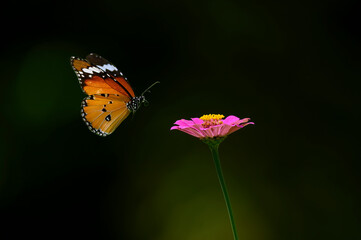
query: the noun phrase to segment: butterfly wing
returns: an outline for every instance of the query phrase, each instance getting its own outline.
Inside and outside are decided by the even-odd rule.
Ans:
[[[125,78],[117,74],[114,76],[110,74],[117,68],[109,63],[101,65],[95,65],[87,60],[76,57],[71,57],[71,65],[77,76],[82,89],[85,93],[89,95],[98,94],[118,94],[127,96],[130,99],[134,97],[134,92],[129,84],[125,79]]]
[[[114,65],[104,58],[94,53],[90,53],[86,58],[86,60],[94,66],[98,67],[99,68],[104,72],[112,79],[124,88],[125,92],[128,93],[129,97],[135,97],[134,91],[133,90],[126,78],[122,75],[124,74],[118,70]]]
[[[127,98],[126,96],[110,94],[96,94],[87,97],[82,101],[82,105],[81,114],[83,119],[88,126],[89,129],[94,133],[100,136],[106,136],[112,133],[127,117],[130,113],[130,110],[127,108],[126,103]]]

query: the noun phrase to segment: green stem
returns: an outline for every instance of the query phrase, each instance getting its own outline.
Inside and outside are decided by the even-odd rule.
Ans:
[[[219,145],[220,144],[217,144],[213,145],[209,144],[209,147],[211,151],[215,165],[218,177],[221,187],[226,204],[233,233],[234,239],[234,240],[238,240],[238,238],[235,223],[232,210],[231,205],[226,186],[221,167],[218,149]]]

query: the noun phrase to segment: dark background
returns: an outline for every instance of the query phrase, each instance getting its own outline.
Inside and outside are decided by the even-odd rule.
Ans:
[[[357,1],[241,1],[221,0],[199,1],[107,1],[17,2],[2,8],[1,21],[1,57],[0,206],[0,239],[92,239],[165,240],[232,239],[229,221],[209,150],[197,139],[180,132],[168,130],[175,121],[182,118],[199,117],[210,112],[251,118],[256,124],[231,135],[221,146],[220,151],[223,168],[229,190],[240,239],[255,240],[324,239],[361,239],[360,222],[360,163],[359,148],[360,40],[360,7]],[[80,102],[84,96],[69,62],[70,55],[84,57],[91,52],[98,53],[113,62],[128,78],[138,94],[155,81],[161,82],[146,96],[150,103],[124,122],[111,136],[104,138],[92,134],[80,118]]]

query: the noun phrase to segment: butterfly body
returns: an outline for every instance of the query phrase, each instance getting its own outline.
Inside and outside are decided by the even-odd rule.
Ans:
[[[128,109],[132,112],[136,112],[138,110],[142,103],[145,103],[146,101],[144,96],[139,96],[141,97],[133,97],[129,102],[128,101],[126,105]]]
[[[116,67],[108,61],[100,56],[95,54],[90,54],[84,59],[76,57],[71,57],[71,65],[77,76],[82,89],[88,96],[83,99],[81,106],[81,116],[90,130],[94,133],[100,136],[106,136],[112,133],[132,112],[136,112],[142,104],[146,102],[144,95],[139,96],[135,96],[134,92],[128,81]]]

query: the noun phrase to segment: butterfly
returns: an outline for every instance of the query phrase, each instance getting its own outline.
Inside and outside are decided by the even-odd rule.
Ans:
[[[82,89],[88,96],[84,98],[81,104],[81,115],[89,129],[94,133],[100,136],[107,136],[113,132],[129,115],[131,113],[135,113],[142,104],[148,104],[143,94],[149,91],[150,88],[160,82],[156,82],[148,88],[139,96],[135,96],[134,92],[127,79],[114,65],[104,58],[96,54],[92,53],[84,59],[77,57],[70,57],[71,65],[77,76]]]

